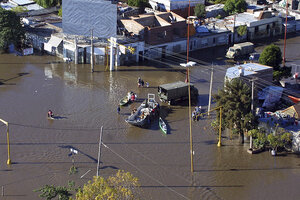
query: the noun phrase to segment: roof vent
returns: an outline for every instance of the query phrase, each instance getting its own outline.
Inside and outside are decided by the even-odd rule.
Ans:
[[[239,68],[238,66],[239,72],[239,76],[244,76],[244,68],[240,66]]]

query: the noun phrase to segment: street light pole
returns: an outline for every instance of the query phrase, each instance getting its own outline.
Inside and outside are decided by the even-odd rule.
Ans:
[[[189,124],[190,140],[190,155],[191,159],[190,157],[191,161],[191,170],[192,174],[194,172],[193,157],[194,152],[193,151],[193,143],[192,132],[191,111],[191,96],[190,87],[189,76],[188,79],[188,85],[189,101]]]
[[[7,127],[7,141],[8,155],[7,165],[11,165],[10,153],[10,149],[9,136],[9,123],[7,121],[0,119],[0,121],[6,125]]]
[[[190,0],[189,0],[188,15],[188,20],[187,35],[187,64],[189,61],[189,32],[190,30],[189,31],[190,20],[189,22],[190,18],[189,20],[190,12]],[[189,70],[187,67],[186,72],[186,78],[185,82],[188,83],[189,81]]]
[[[219,140],[217,146],[220,147],[221,147],[221,139],[222,125],[222,107],[220,107],[220,118],[219,133]]]

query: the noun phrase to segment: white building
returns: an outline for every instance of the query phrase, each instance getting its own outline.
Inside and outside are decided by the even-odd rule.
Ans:
[[[229,43],[235,42],[252,41],[257,39],[271,37],[283,34],[282,33],[282,21],[280,17],[276,16],[270,11],[258,11],[248,10],[248,12],[240,13],[234,16],[234,15],[226,17],[224,20],[216,20],[212,22],[216,28],[230,30],[232,33],[229,39]],[[237,30],[239,26],[244,26],[242,25],[247,25],[247,30],[246,34],[242,36],[238,34]]]
[[[149,0],[149,2],[153,9],[161,11],[169,11],[181,9],[185,8],[189,6],[189,0]],[[205,4],[205,0],[192,0],[194,1],[190,1],[190,6],[193,7],[197,4]]]

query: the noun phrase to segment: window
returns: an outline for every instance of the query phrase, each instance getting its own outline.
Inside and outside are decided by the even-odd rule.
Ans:
[[[217,43],[216,42],[216,38],[213,38],[213,44]]]
[[[255,33],[259,32],[258,31],[258,26],[256,26],[255,29]]]
[[[201,42],[202,46],[208,46],[208,40],[206,39],[202,39]]]

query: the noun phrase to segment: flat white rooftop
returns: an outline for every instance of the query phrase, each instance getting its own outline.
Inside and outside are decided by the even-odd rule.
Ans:
[[[230,78],[231,79],[235,78],[240,77],[239,67],[240,68],[241,66],[244,70],[244,76],[249,76],[255,74],[257,74],[257,72],[273,68],[268,66],[267,66],[256,63],[246,63],[248,64],[237,65],[233,67],[228,68],[226,72],[226,77]]]
[[[10,2],[19,6],[27,5],[36,3],[32,0],[10,0]]]

